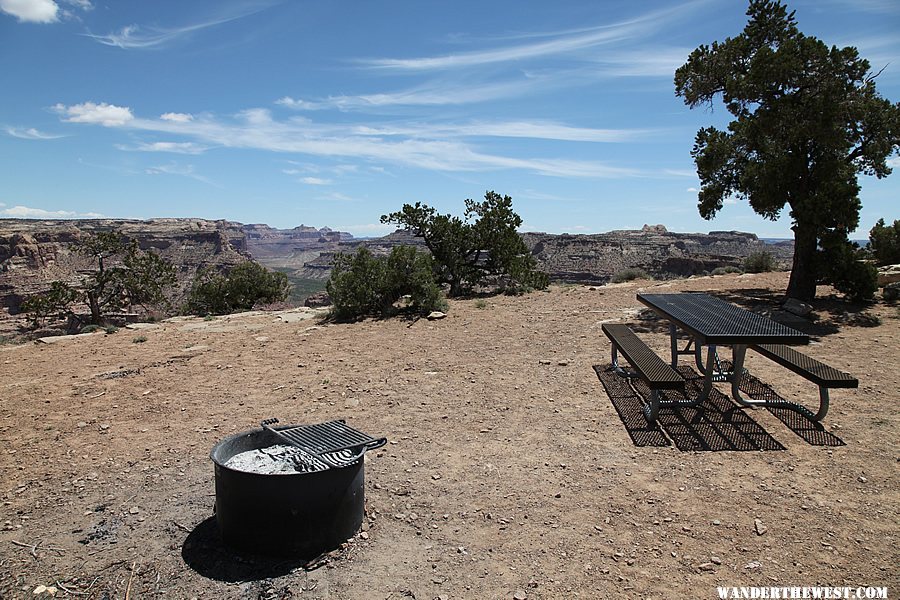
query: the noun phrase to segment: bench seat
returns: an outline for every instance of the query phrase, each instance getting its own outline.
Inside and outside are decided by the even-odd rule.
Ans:
[[[820,421],[827,413],[829,406],[829,388],[858,388],[858,379],[849,374],[829,366],[815,359],[805,355],[786,345],[766,344],[750,345],[751,349],[781,365],[816,384],[819,388],[820,396],[820,405],[816,413],[803,409],[814,421]]]
[[[847,373],[838,370],[799,352],[790,346],[770,344],[758,344],[750,347],[756,352],[776,362],[820,386],[831,388],[858,388],[858,379]]]
[[[619,367],[617,357],[617,351],[622,353],[632,367],[638,377],[644,380],[652,392],[650,403],[644,407],[644,414],[651,423],[657,419],[660,403],[659,390],[678,390],[684,387],[685,379],[634,334],[626,324],[602,324],[602,330],[612,343],[612,366],[620,375],[631,376]]]

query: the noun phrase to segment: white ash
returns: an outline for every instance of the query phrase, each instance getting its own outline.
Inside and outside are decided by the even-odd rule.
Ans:
[[[313,456],[301,449],[293,446],[279,444],[264,448],[247,451],[234,455],[223,465],[234,470],[259,474],[287,474],[312,472],[325,470],[329,467]]]

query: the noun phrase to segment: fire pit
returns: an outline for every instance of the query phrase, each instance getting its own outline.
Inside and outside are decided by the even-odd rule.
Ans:
[[[376,439],[350,427],[342,420],[303,426],[293,425],[270,427],[278,420],[269,420],[259,429],[242,432],[224,439],[212,449],[210,456],[215,465],[216,518],[224,543],[238,550],[264,554],[289,555],[305,559],[311,559],[338,546],[358,531],[364,515],[364,455],[366,451],[385,445],[386,438]]]

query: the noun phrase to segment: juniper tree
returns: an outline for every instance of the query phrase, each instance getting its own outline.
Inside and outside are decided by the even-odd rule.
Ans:
[[[793,265],[786,295],[808,301],[815,296],[817,277],[826,270],[817,268],[817,249],[822,239],[835,235],[844,238],[858,227],[860,208],[858,174],[883,178],[892,172],[885,160],[900,147],[900,104],[893,104],[879,95],[875,86],[876,75],[854,47],[828,47],[823,41],[799,32],[794,16],[779,0],[751,0],[747,13],[749,20],[741,35],[695,49],[674,75],[676,93],[690,108],[711,104],[720,95],[733,119],[725,131],[709,126],[698,131],[692,153],[701,183],[698,206],[700,215],[711,220],[730,196],[746,199],[757,214],[774,221],[788,205],[795,242]]]

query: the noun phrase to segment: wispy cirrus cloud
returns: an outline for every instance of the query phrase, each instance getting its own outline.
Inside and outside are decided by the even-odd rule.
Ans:
[[[67,136],[60,134],[51,134],[42,132],[34,128],[18,128],[7,126],[4,129],[8,135],[16,138],[30,140],[38,140],[42,141],[59,139]]]
[[[127,25],[118,30],[104,35],[89,33],[81,34],[102,44],[127,50],[136,49],[153,49],[162,47],[198,32],[244,18],[257,13],[269,7],[272,3],[254,3],[250,8],[244,7],[236,10],[232,8],[220,15],[199,22],[173,27],[163,27],[143,26],[136,24]]]
[[[201,154],[209,150],[209,146],[206,146],[192,142],[152,142],[148,143],[142,143],[132,146],[117,143],[116,148],[127,151],[152,152],[166,152],[179,154],[196,155]]]
[[[362,59],[357,61],[362,65],[378,69],[405,71],[428,71],[454,69],[503,63],[516,62],[581,52],[603,46],[622,43],[628,40],[643,40],[665,25],[670,25],[673,18],[684,17],[693,8],[708,3],[708,0],[694,0],[659,10],[653,11],[632,19],[613,24],[581,29],[531,34],[530,37],[539,39],[532,42],[438,56],[407,58],[382,58]]]
[[[170,175],[186,177],[217,187],[221,187],[206,177],[196,173],[194,165],[179,165],[175,163],[168,163],[170,164],[148,167],[144,172],[149,175]]]
[[[44,209],[19,205],[8,208],[0,209],[0,216],[8,218],[35,219],[63,219],[86,218],[103,218],[104,215],[93,212],[87,212],[81,213],[73,211],[66,211],[62,210],[50,211]],[[6,206],[0,203],[0,207]]]
[[[248,109],[228,120],[218,119],[208,115],[185,122],[134,117],[130,108],[116,107],[119,111],[95,110],[100,104],[85,109],[83,104],[70,107],[57,105],[57,111],[68,121],[180,136],[200,145],[236,149],[248,149],[340,159],[352,159],[408,166],[439,172],[486,171],[504,169],[523,170],[547,176],[567,177],[612,178],[640,176],[639,170],[611,165],[600,161],[563,158],[531,158],[507,156],[482,151],[464,141],[462,134],[433,138],[379,133],[377,129],[339,123],[317,124],[303,118],[274,119],[270,111],[260,108]],[[575,138],[579,129],[557,124],[537,123],[530,126],[521,122],[507,125],[496,124],[495,135],[500,135],[503,128],[510,137],[532,136],[553,134],[557,137]],[[586,139],[598,139],[601,134],[610,137],[604,130],[586,130],[580,135]],[[171,173],[193,177],[193,172]],[[168,173],[166,169],[158,168],[153,172]],[[470,135],[479,135],[473,127]]]

